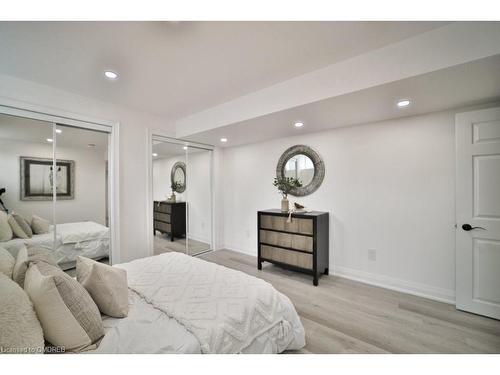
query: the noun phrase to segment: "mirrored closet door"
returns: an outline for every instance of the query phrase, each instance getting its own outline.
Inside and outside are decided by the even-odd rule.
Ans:
[[[55,228],[56,218],[53,201],[53,189],[51,177],[54,158],[54,123],[2,114],[0,115],[0,246],[16,257],[18,253],[27,243],[34,244],[52,251],[56,248],[55,242],[56,236]]]
[[[183,141],[155,136],[152,145],[152,178],[153,208],[152,216],[153,228],[153,253],[156,255],[167,252],[180,252],[190,255],[197,255],[212,250],[212,183],[211,179],[212,173],[211,150],[198,147]]]
[[[15,256],[24,247],[33,252],[38,249],[49,250],[53,258],[61,268],[68,270],[74,268],[77,256],[82,256],[108,263],[111,252],[109,216],[109,181],[108,177],[109,143],[110,137],[108,132],[94,128],[90,129],[53,122],[41,121],[37,119],[0,114],[0,184],[2,204],[0,204],[0,222],[1,230],[0,246],[7,249]],[[4,225],[6,219],[9,226]]]
[[[108,263],[110,251],[109,207],[108,190],[109,180],[108,175],[109,133],[97,130],[57,124],[55,139],[55,156],[57,160],[57,164],[54,175],[54,182],[57,193],[55,207],[57,240],[59,263],[63,268],[71,268],[74,264],[75,254],[103,262]]]
[[[211,176],[212,151],[203,148],[188,146],[186,151],[187,153],[187,169],[186,173],[188,182],[186,188],[188,205],[186,206],[187,212],[187,253],[190,255],[197,255],[208,251],[212,249],[212,191],[211,187],[212,183]]]

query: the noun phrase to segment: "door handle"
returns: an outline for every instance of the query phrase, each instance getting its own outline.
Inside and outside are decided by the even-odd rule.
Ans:
[[[465,231],[470,231],[474,229],[478,229],[487,230],[484,228],[479,226],[475,227],[473,227],[469,224],[467,223],[462,225],[462,229]]]

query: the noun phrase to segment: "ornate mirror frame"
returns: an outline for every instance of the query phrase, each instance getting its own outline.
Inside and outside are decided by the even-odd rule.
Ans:
[[[171,170],[171,184],[173,184],[175,176],[175,173],[178,168],[182,169],[184,174],[184,183],[182,187],[182,188],[177,189],[174,191],[178,193],[182,193],[185,191],[187,182],[186,165],[184,162],[179,161],[174,164]]]
[[[314,173],[312,181],[308,185],[293,189],[290,193],[290,195],[297,196],[306,196],[311,194],[319,188],[323,181],[325,173],[324,163],[320,155],[310,147],[305,145],[296,145],[289,148],[281,155],[276,168],[276,174],[277,178],[282,178],[285,176],[284,171],[285,166],[289,159],[297,155],[302,154],[310,158],[314,166]]]

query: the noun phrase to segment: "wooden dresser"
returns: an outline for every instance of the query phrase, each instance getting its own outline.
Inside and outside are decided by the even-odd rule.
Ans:
[[[169,203],[164,201],[154,201],[154,234],[157,230],[170,236],[171,241],[174,241],[174,237],[181,238],[186,236],[186,202]]]
[[[314,211],[306,213],[293,213],[291,223],[287,223],[288,215],[275,208],[270,210],[258,211],[258,270],[262,269],[262,262],[267,261],[285,268],[313,275],[313,283],[316,287],[321,274],[328,274],[329,260],[329,213]]]

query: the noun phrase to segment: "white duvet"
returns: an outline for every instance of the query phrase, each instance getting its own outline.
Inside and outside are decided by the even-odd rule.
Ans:
[[[107,332],[96,352],[101,353],[274,353],[299,349],[305,345],[304,329],[290,300],[264,281],[237,271],[179,253],[170,253],[142,259],[116,266],[127,270],[130,292],[130,311],[128,317],[123,319],[104,318],[104,322]]]

